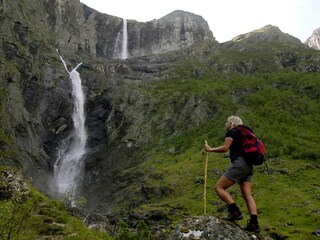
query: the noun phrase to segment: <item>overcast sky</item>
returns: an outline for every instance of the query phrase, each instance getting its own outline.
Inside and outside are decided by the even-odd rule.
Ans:
[[[320,27],[320,0],[219,0],[79,0],[84,4],[100,12],[119,17],[144,22],[160,18],[176,10],[181,10],[193,13],[201,16],[208,22],[210,29],[217,41],[222,42],[230,40],[237,35],[249,32],[263,27],[269,24],[279,27],[282,32],[287,33],[299,39],[303,42],[310,36],[314,30]]]

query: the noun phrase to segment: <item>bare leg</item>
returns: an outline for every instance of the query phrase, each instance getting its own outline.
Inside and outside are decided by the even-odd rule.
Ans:
[[[252,195],[251,188],[252,190],[252,183],[250,182],[241,182],[240,185],[242,196],[244,199],[246,203],[247,207],[248,210],[251,215],[257,215],[257,209],[255,201]]]
[[[257,209],[256,204],[251,192],[252,185],[251,182],[244,182],[240,184],[241,192],[242,192],[242,196],[244,199],[247,205],[248,210],[250,213],[250,220],[248,224],[245,228],[246,231],[254,232],[258,232],[257,233],[261,231],[259,225],[257,217]]]
[[[229,205],[235,202],[234,201],[231,196],[226,190],[227,189],[233,185],[234,185],[234,182],[227,178],[228,177],[222,176],[218,181],[215,186],[214,189],[217,194],[220,198],[222,200],[228,205]]]

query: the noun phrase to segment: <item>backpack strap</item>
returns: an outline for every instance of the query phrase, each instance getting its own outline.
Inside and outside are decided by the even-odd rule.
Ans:
[[[240,131],[242,131],[240,130],[244,128],[248,130],[254,135],[254,133],[252,129],[252,128],[249,127],[244,125],[239,125],[236,127],[234,128]]]

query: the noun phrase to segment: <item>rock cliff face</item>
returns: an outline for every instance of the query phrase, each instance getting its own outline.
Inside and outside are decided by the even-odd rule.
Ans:
[[[154,20],[146,23],[140,23],[132,21],[129,21],[128,26],[129,56],[134,56],[132,57],[162,53],[174,50],[183,49],[192,45],[197,42],[210,39],[213,40],[213,36],[206,21],[201,17],[187,12],[179,11],[175,11],[158,20]]]
[[[319,28],[315,30],[314,30],[311,36],[307,39],[305,43],[310,47],[316,49],[320,50],[320,28]]]
[[[112,187],[113,173],[124,167],[113,163],[151,139],[150,132],[138,128],[143,123],[146,129],[152,128],[151,122],[147,124],[144,111],[142,106],[153,104],[139,92],[131,87],[143,79],[160,79],[167,76],[168,65],[172,58],[164,59],[154,57],[145,57],[124,63],[117,60],[111,61],[112,58],[119,58],[117,45],[123,30],[123,19],[116,17],[102,14],[81,4],[79,0],[68,0],[16,1],[2,0],[0,4],[0,28],[2,36],[0,45],[1,111],[1,151],[0,164],[22,167],[26,176],[40,189],[48,191],[53,168],[62,139],[68,137],[73,127],[71,116],[72,106],[70,81],[56,50],[58,48],[64,57],[70,70],[78,63],[84,61],[80,70],[87,99],[86,110],[89,136],[88,145],[90,150],[85,160],[87,172],[85,188],[91,193],[103,189],[101,181]],[[145,23],[128,20],[128,45],[129,57],[134,57],[182,49],[205,40],[211,40],[216,44],[205,20],[199,16],[181,11],[176,11],[160,19]],[[135,102],[136,105],[127,106],[129,102]],[[106,172],[106,177],[100,177]]]
[[[59,36],[58,47],[62,49],[68,50],[78,55],[84,55],[96,58],[119,58],[121,52],[124,39],[123,19],[98,12],[90,8],[76,0],[70,1],[59,0],[49,1],[50,11],[46,12],[49,16],[49,24],[53,32]],[[128,57],[135,57],[156,54],[179,49],[185,48],[197,42],[207,39],[213,39],[213,36],[206,21],[202,17],[191,13],[180,11],[176,11],[160,19],[144,23],[131,20],[127,20],[127,35]]]

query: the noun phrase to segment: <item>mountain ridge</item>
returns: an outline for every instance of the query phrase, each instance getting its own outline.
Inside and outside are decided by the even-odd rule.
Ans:
[[[231,41],[236,42],[242,41],[251,42],[256,42],[256,43],[260,41],[262,42],[277,41],[286,42],[294,44],[300,44],[301,42],[300,40],[286,33],[283,33],[278,27],[270,25],[267,25],[259,29],[252,31],[248,33],[239,35],[233,38]]]
[[[166,14],[165,16],[161,17],[158,19],[151,20],[149,21],[141,22],[142,23],[150,22],[151,21],[158,20],[162,19],[162,18],[167,16],[173,13],[178,12],[182,12],[189,13],[193,14],[193,13],[181,10],[175,10],[170,13]],[[247,33],[243,33],[233,37],[232,39],[221,42],[221,43],[231,41],[234,39],[239,38],[237,37],[242,36],[246,34]],[[308,45],[307,41],[309,41],[307,40],[313,36],[311,36],[307,39],[304,41],[300,40],[296,37],[292,35],[290,35],[289,33],[287,34],[295,38],[301,42],[302,42]],[[269,24],[264,27],[268,26],[271,26],[271,24]],[[196,15],[199,16],[202,18],[202,16],[200,15]],[[84,4],[86,7],[86,4],[85,3],[81,3]],[[131,19],[132,20],[136,21],[137,20]],[[265,27],[260,28],[262,29]],[[254,29],[252,32],[255,31]],[[316,31],[315,29],[314,31]]]

